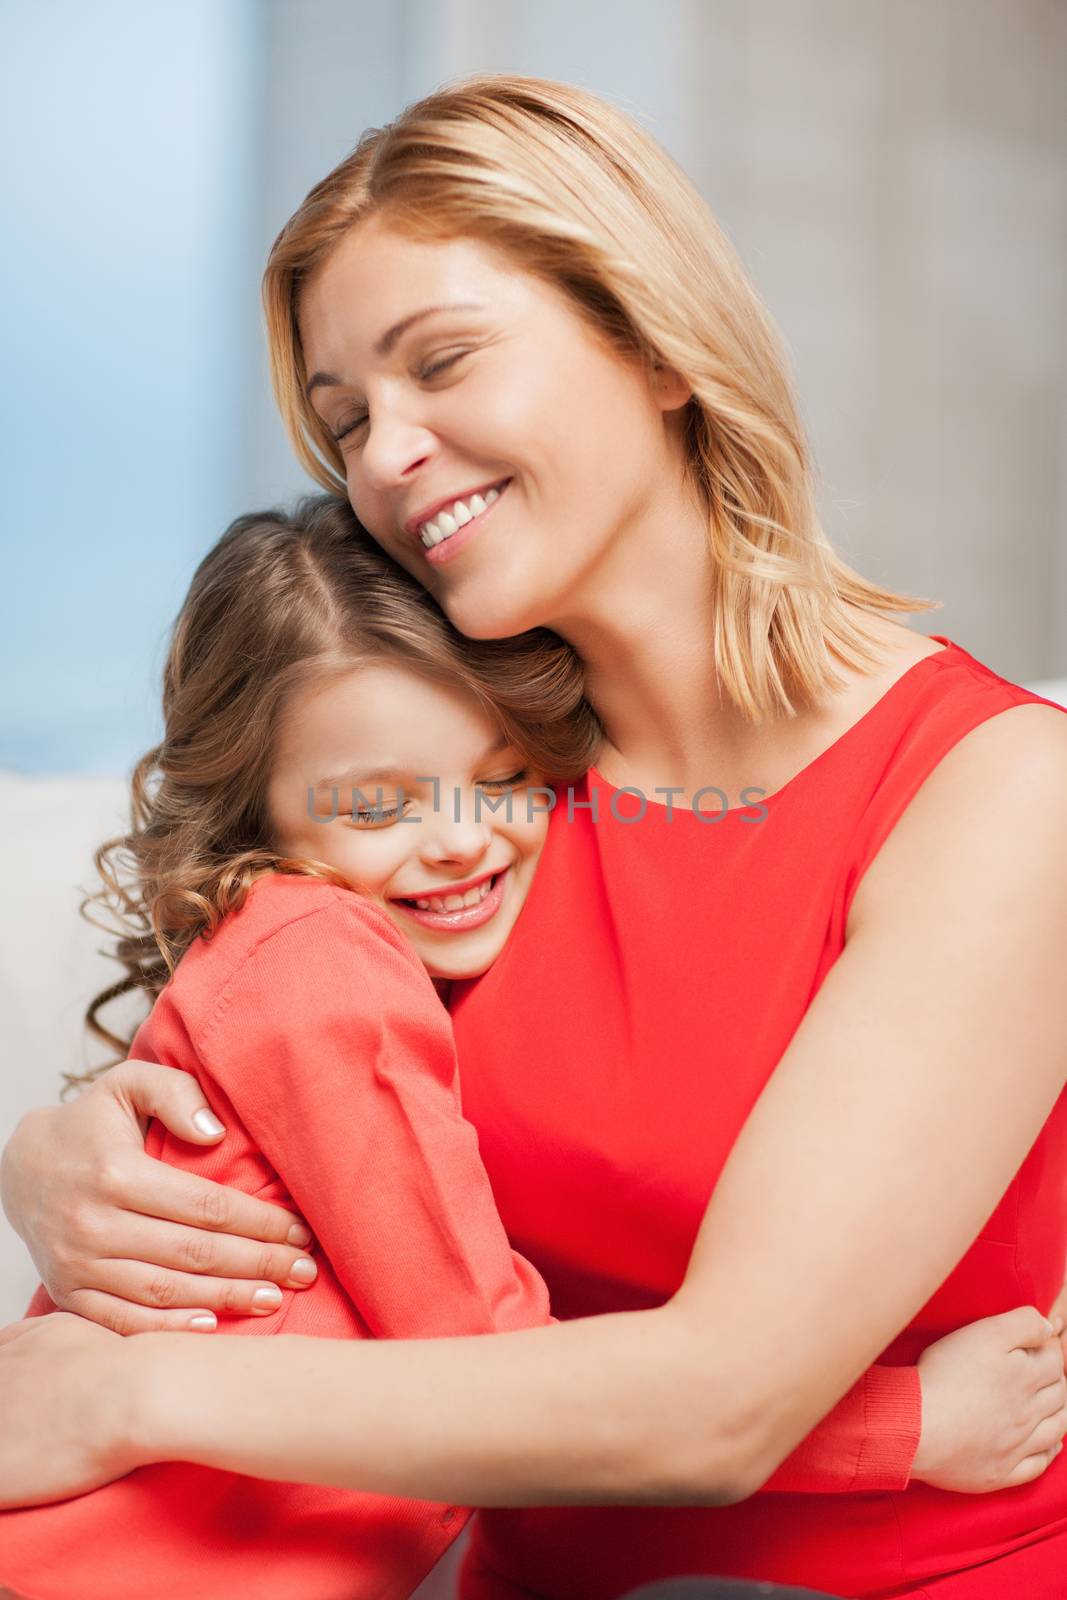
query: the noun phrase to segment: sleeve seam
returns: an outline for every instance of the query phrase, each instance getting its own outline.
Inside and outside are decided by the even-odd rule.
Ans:
[[[331,891],[330,903],[305,908],[294,913],[281,924],[258,936],[241,957],[235,968],[229,972],[208,1014],[200,1025],[193,1040],[194,1047],[200,1054],[223,1021],[233,1002],[237,984],[254,960],[276,940],[302,923],[325,916],[339,915],[342,924],[351,922],[354,915],[362,925],[362,920],[345,898],[349,893],[356,898],[355,891],[342,891],[332,885],[326,885]],[[392,931],[401,939],[388,918],[382,914],[379,925],[371,930],[380,937]],[[410,948],[389,940],[391,947],[402,957],[417,960]],[[376,916],[371,919],[377,924],[380,918]]]

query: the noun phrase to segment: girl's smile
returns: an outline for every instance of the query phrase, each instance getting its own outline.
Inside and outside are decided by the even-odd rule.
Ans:
[[[541,778],[527,769],[473,694],[391,663],[378,661],[315,680],[293,696],[279,726],[267,799],[277,849],[333,867],[356,892],[378,904],[407,937],[433,978],[474,977],[485,971],[501,952],[525,900],[547,829],[547,812],[530,790]]]
[[[423,927],[446,934],[465,932],[489,922],[501,910],[510,868],[506,867],[484,875],[470,884],[449,885],[443,893],[440,889],[427,895],[395,899],[394,903],[407,912],[409,917]]]

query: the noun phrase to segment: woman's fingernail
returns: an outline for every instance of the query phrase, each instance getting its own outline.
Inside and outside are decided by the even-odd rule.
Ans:
[[[298,1248],[307,1248],[311,1242],[311,1232],[302,1224],[295,1224],[290,1227],[286,1240],[289,1244]]]
[[[212,1313],[203,1313],[191,1318],[188,1325],[191,1330],[204,1332],[215,1331],[217,1327],[217,1317]]]
[[[258,1288],[254,1293],[252,1299],[252,1304],[254,1308],[276,1309],[282,1302],[282,1290],[276,1286]]]
[[[210,1110],[203,1108],[194,1114],[192,1120],[194,1125],[200,1133],[206,1136],[216,1136],[225,1132],[224,1126]]]
[[[309,1258],[304,1258],[294,1263],[290,1272],[290,1278],[298,1283],[309,1284],[314,1281],[317,1276],[317,1264]]]

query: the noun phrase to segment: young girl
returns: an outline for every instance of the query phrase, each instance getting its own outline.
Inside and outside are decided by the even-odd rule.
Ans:
[[[289,518],[269,514],[240,518],[201,565],[177,623],[164,680],[165,739],[140,762],[133,780],[134,832],[97,856],[128,929],[120,948],[130,976],[94,1004],[136,985],[159,998],[133,1044],[138,1054],[194,1072],[229,1134],[218,1148],[198,1151],[152,1124],[148,1145],[155,1157],[300,1207],[322,1245],[312,1290],[278,1289],[258,1320],[228,1322],[230,1334],[301,1333],[330,1338],[443,1335],[519,1328],[549,1320],[547,1292],[537,1272],[507,1245],[470,1126],[462,1120],[448,1015],[432,984],[485,971],[520,913],[546,830],[545,802],[530,786],[539,772],[576,777],[590,762],[597,730],[572,652],[549,634],[532,634],[520,652],[464,642],[419,588],[378,551],[343,503],[321,496]],[[6,1515],[0,1522],[0,1578],[28,1598],[217,1600],[222,1593],[330,1600],[408,1596],[470,1516],[459,1507],[250,1479],[176,1464],[138,1472],[75,1502]],[[55,1309],[41,1289],[30,1314]]]
[[[220,1146],[200,1150],[151,1124],[147,1147],[156,1158],[303,1211],[319,1240],[319,1257],[253,1319],[226,1322],[229,1335],[306,1334],[322,1338],[423,1337],[521,1328],[550,1320],[546,1287],[534,1269],[508,1246],[470,1125],[462,1118],[449,1018],[433,986],[484,972],[500,952],[522,908],[546,831],[547,804],[534,779],[577,777],[589,763],[600,730],[584,701],[577,658],[541,631],[503,648],[456,635],[424,590],[380,553],[343,502],[319,496],[291,516],[242,517],[203,562],[178,621],[165,677],[165,735],[133,777],[133,833],[98,853],[108,890],[100,897],[123,912],[122,956],[130,974],[89,1008],[99,1032],[98,1008],[121,990],[140,987],[158,998],[133,1053],[193,1072],[228,1132]],[[170,1464],[148,1467],[73,1501],[0,1515],[0,1578],[28,1600],[208,1600],[254,1593],[263,1600],[381,1600],[408,1595],[468,1520],[465,1508]],[[901,1477],[899,1430],[872,1435],[861,1385],[772,1480],[773,1489],[848,1489]],[[928,1352],[924,1382],[931,1417],[976,1354],[958,1358],[947,1348]],[[1013,1385],[1011,1406],[1023,1416],[1032,1408],[1031,1379],[1018,1381],[1006,1346],[989,1374]],[[980,1470],[976,1444],[957,1433],[951,1447]],[[55,1310],[42,1289],[30,1314]]]

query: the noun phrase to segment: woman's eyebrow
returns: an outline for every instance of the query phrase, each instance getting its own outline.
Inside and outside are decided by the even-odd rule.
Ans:
[[[417,323],[429,317],[447,312],[468,311],[480,311],[485,309],[484,305],[477,303],[452,303],[426,307],[410,314],[396,323],[385,332],[374,345],[374,354],[379,357],[387,357],[401,336]],[[341,386],[341,381],[336,375],[318,370],[309,380],[304,393],[308,399],[315,388]]]
[[[362,771],[354,769],[332,777],[328,777],[317,780],[313,786],[317,790],[351,785],[359,789],[363,785],[384,780],[395,781],[408,776],[401,768],[394,766],[382,766]]]
[[[506,733],[502,733],[495,742],[485,751],[483,759],[487,758],[513,747],[512,742]]]

